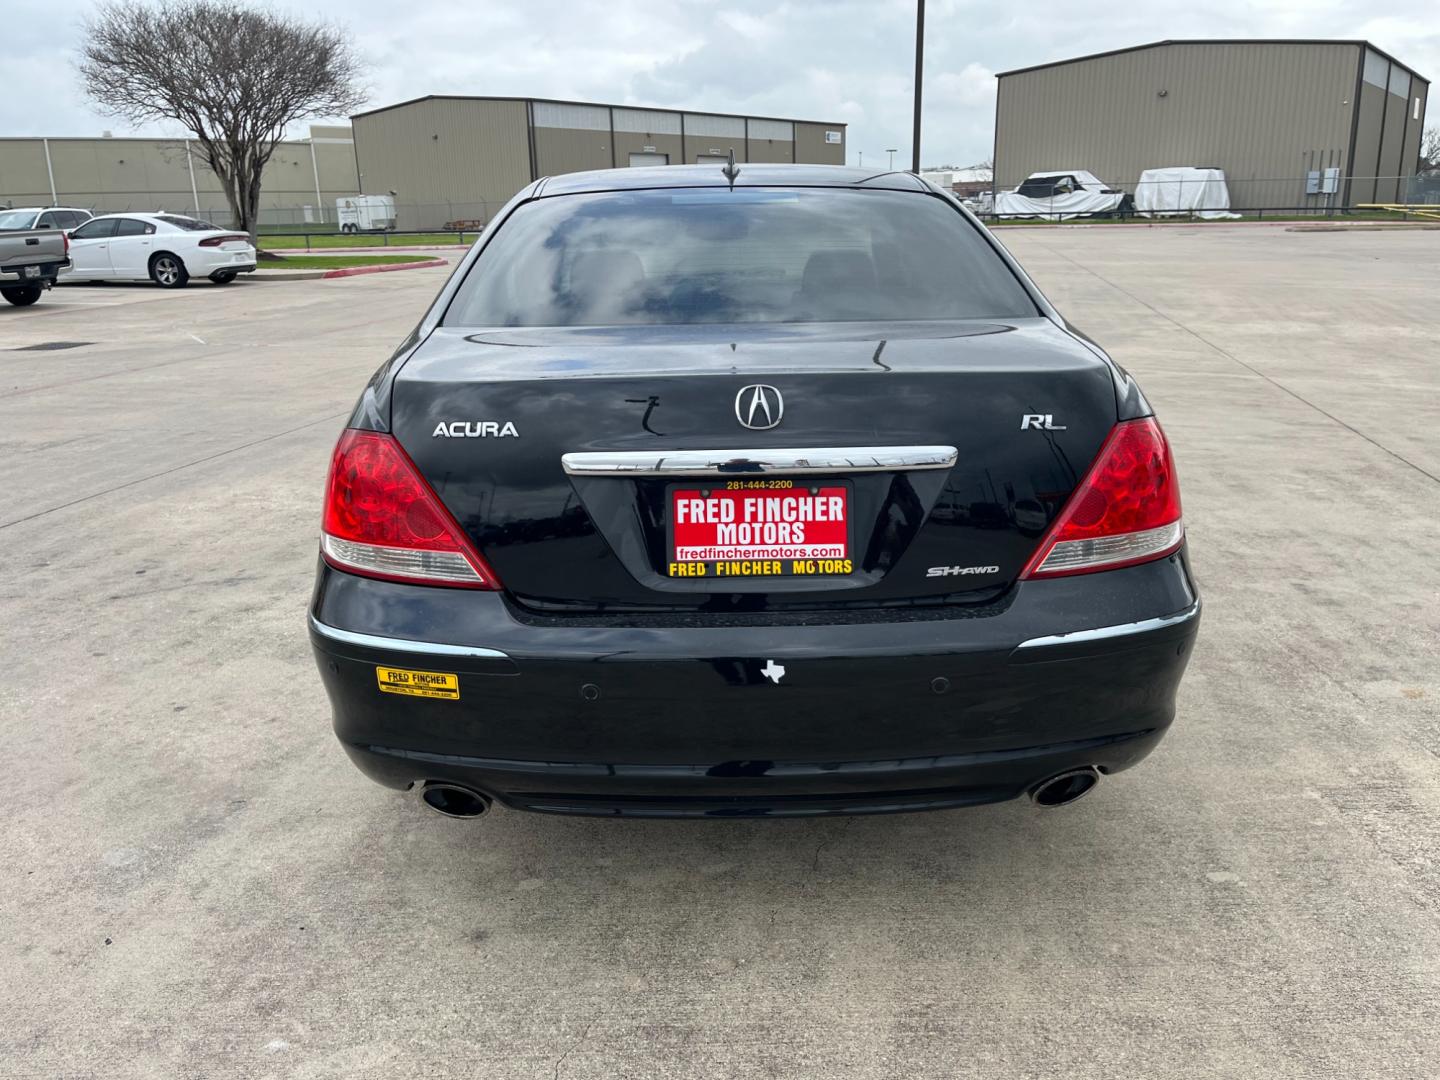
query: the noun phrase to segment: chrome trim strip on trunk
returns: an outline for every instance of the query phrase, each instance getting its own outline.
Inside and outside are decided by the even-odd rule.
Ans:
[[[1030,639],[1020,643],[1017,648],[1021,649],[1072,644],[1126,636],[1160,629],[1186,622],[1197,617],[1201,609],[1201,603],[1198,599],[1188,607],[1171,615],[1133,622]]]
[[[925,445],[921,446],[888,446],[805,448],[573,452],[562,455],[562,466],[568,475],[683,476],[705,476],[774,473],[793,475],[842,472],[878,472],[953,468],[958,456],[954,446]]]
[[[345,630],[322,623],[311,614],[308,618],[310,629],[319,636],[336,642],[369,648],[430,655],[489,660],[510,660],[509,656],[502,651],[481,647],[457,645],[358,633]]]

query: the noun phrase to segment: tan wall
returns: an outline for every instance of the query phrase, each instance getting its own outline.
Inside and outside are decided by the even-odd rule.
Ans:
[[[795,160],[802,163],[844,165],[845,159],[844,129],[831,127],[825,125],[796,122],[795,127]],[[841,143],[831,144],[825,142],[825,132],[836,130],[841,131]]]
[[[362,194],[396,193],[398,226],[402,228],[434,228],[454,219],[489,219],[511,196],[531,181],[527,108],[524,101],[430,99],[353,118]]]
[[[995,157],[997,190],[1012,189],[1032,172],[1057,168],[1087,169],[1111,183],[1131,190],[1143,169],[1172,165],[1218,166],[1225,169],[1235,206],[1301,205],[1303,178],[1311,152],[1334,152],[1347,172],[1352,108],[1360,48],[1352,44],[1253,44],[1199,43],[1159,46],[1006,76],[1000,78]],[[1260,182],[1271,178],[1295,178],[1294,182]]]
[[[698,156],[727,156],[733,147],[737,162],[745,162],[745,137],[692,135],[687,132],[685,139],[685,164],[695,164]]]
[[[1362,83],[1359,101],[1358,123],[1356,127],[1355,150],[1352,173],[1355,178],[1351,183],[1349,199],[1350,204],[1373,202],[1376,198],[1382,127],[1388,93],[1383,89],[1367,83]]]
[[[536,127],[534,131],[538,174],[547,175],[612,167],[610,131]],[[615,150],[614,167],[627,167],[629,153],[643,153],[648,145],[654,148],[654,152],[670,154],[670,164],[693,164],[700,155],[726,155],[732,147],[739,162],[748,161],[746,140],[742,137],[684,134],[683,141],[675,134],[618,131],[614,136]],[[752,160],[789,162],[795,160],[813,163],[844,164],[845,144],[826,144],[824,138],[826,130],[843,130],[832,126],[796,123],[796,144],[786,141],[750,140],[761,155]]]
[[[1408,179],[1416,173],[1429,86],[1417,76],[1408,80],[1408,92],[1403,97],[1369,81],[1362,82],[1355,147],[1355,175],[1361,178],[1352,182],[1350,200],[1354,203],[1405,201],[1409,195]],[[1388,82],[1391,68],[1377,56],[1371,56],[1374,63],[1383,64],[1380,74]],[[1420,101],[1417,119],[1416,98]]]
[[[1386,92],[1387,98],[1380,150],[1376,202],[1397,202],[1406,188],[1399,178],[1406,169],[1403,157],[1407,115],[1410,107],[1410,99]],[[1408,171],[1414,171],[1412,162]]]
[[[228,205],[219,182],[206,164],[198,144],[190,143],[195,182],[192,190],[185,140],[114,138],[56,138],[48,140],[58,203],[100,211],[165,209],[180,212],[199,212],[216,220],[229,221]],[[333,220],[333,199],[358,191],[353,150],[349,142],[317,143],[313,160],[309,142],[285,142],[276,147],[262,178],[262,221],[302,221],[302,206],[316,207],[316,167],[321,181],[321,205],[330,205],[329,218]],[[0,205],[48,205],[52,200],[42,138],[0,139]],[[348,134],[348,128],[331,129]]]
[[[1408,176],[1417,171],[1423,131],[1425,126],[1428,101],[1428,85],[1416,78],[1411,88],[1410,99],[1406,107],[1406,131],[1402,159],[1402,174]],[[1414,100],[1417,96],[1420,100],[1419,119],[1414,118]],[[1407,195],[1403,189],[1400,196],[1403,200]]]
[[[537,127],[534,131],[538,175],[556,175],[573,172],[612,168],[610,133],[606,131]]]
[[[322,194],[340,196],[359,193],[359,184],[354,143],[347,141],[343,143],[329,143],[319,142],[314,145],[315,163],[318,170]]]
[[[0,206],[42,205],[50,203],[50,191],[42,139],[0,139]]]
[[[728,118],[690,114],[696,128],[681,138],[679,116],[674,112],[625,108],[579,103],[536,101],[533,128],[531,107],[525,100],[504,100],[428,98],[353,118],[362,192],[370,195],[395,191],[400,228],[432,228],[460,218],[487,219],[536,176],[628,166],[630,153],[667,153],[671,164],[693,163],[697,155],[735,148],[738,161],[790,162],[796,159],[794,142],[750,137],[742,138],[701,133],[705,127],[722,128]],[[803,160],[843,163],[845,147],[825,144],[824,133],[837,125],[796,124]],[[671,130],[645,132],[608,129],[611,119],[619,126],[655,126]],[[788,127],[789,122],[755,121],[773,127]],[[536,164],[532,175],[530,155],[532,137]]]
[[[680,136],[671,134],[649,134],[634,132],[615,132],[616,161],[617,167],[627,167],[630,153],[639,153],[646,152],[646,147],[654,147],[654,152],[668,154],[671,165],[684,163],[684,151]]]
[[[795,161],[795,144],[788,140],[774,140],[751,137],[747,141],[747,160],[756,163],[791,163]]]

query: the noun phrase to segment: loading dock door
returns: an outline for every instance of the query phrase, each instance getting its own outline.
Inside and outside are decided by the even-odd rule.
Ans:
[[[697,154],[695,163],[703,165],[709,164],[714,165],[727,165],[729,161],[728,155]]]
[[[628,165],[632,167],[664,166],[669,164],[669,155],[665,153],[643,152],[631,152],[629,156]]]

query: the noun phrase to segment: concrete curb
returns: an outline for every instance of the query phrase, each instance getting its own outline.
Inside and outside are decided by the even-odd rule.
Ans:
[[[253,281],[290,281],[330,279],[385,272],[432,268],[451,265],[449,259],[435,258],[419,262],[342,268],[326,270],[276,270],[260,269],[247,276]]]
[[[1353,232],[1357,231],[1376,232],[1403,231],[1429,231],[1440,230],[1440,221],[1428,223],[1417,222],[1399,223],[1345,224],[1294,224],[1285,231],[1291,232]]]
[[[326,279],[346,277],[365,274],[449,266],[449,260],[441,258],[433,258],[420,262],[393,264],[383,264],[368,266],[332,269],[323,273],[322,277]]]
[[[461,244],[366,246],[359,247],[339,246],[335,247],[315,246],[308,248],[298,246],[294,247],[266,247],[267,251],[278,254],[313,255],[384,254],[388,253],[445,252],[460,254],[468,251],[471,244]]]

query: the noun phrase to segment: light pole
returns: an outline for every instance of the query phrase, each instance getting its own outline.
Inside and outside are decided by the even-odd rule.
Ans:
[[[898,151],[898,149],[892,148],[886,150],[886,154],[890,155],[889,159],[888,168],[893,171],[894,156]]]
[[[912,172],[919,174],[921,165],[921,117],[922,95],[924,26],[925,0],[917,0],[916,45],[914,87],[914,106],[912,152]]]
[[[858,151],[857,167],[863,167],[863,151]]]

